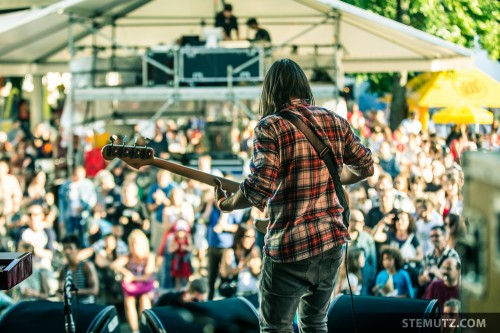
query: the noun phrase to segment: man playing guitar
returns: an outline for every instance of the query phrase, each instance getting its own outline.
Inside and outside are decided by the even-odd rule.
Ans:
[[[347,227],[343,222],[348,217],[343,210],[348,208],[343,197],[341,184],[353,184],[373,175],[373,162],[370,150],[362,145],[346,120],[328,110],[315,106],[309,82],[300,66],[288,59],[282,59],[273,64],[269,70],[264,81],[260,107],[262,118],[255,128],[254,150],[251,162],[251,173],[241,184],[236,182],[154,157],[154,151],[149,147],[114,145],[115,136],[111,137],[112,144],[103,147],[102,154],[107,161],[117,158],[136,168],[146,165],[153,165],[206,184],[214,184],[217,206],[224,213],[253,206],[263,211],[267,205],[269,219],[266,235],[260,285],[260,332],[292,332],[292,322],[298,308],[301,332],[327,332],[327,313],[345,245],[350,239]],[[301,121],[317,138],[322,143],[313,145],[303,130],[295,126],[297,120]],[[327,152],[332,158],[326,159],[323,152]],[[289,114],[295,117],[293,124]],[[326,148],[317,150],[318,145]]]
[[[308,80],[299,65],[287,58],[274,63],[268,72],[264,81],[260,107],[262,118],[255,128],[254,151],[251,161],[251,173],[242,183],[234,195],[227,195],[217,179],[216,194],[217,206],[223,212],[255,206],[263,211],[267,204],[270,222],[268,226],[265,241],[263,265],[260,284],[260,332],[292,332],[292,323],[298,307],[301,332],[327,332],[327,312],[345,245],[350,238],[342,217],[343,208],[340,204],[333,181],[325,164],[304,135],[290,122],[277,114],[281,111],[291,112],[309,126],[333,152],[337,166],[349,166],[340,169],[340,182],[346,185],[358,182],[373,175],[373,162],[370,150],[363,146],[353,133],[348,122],[339,116],[325,109],[313,106],[314,101]]]

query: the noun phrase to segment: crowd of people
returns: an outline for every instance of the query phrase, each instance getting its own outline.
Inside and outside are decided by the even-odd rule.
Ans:
[[[0,251],[32,252],[34,256],[32,276],[7,293],[0,293],[2,302],[13,303],[22,300],[61,299],[66,272],[71,269],[80,302],[122,305],[132,331],[137,331],[139,312],[152,306],[257,294],[262,262],[263,235],[254,228],[254,220],[265,216],[257,208],[239,210],[226,214],[217,209],[213,187],[195,182],[152,167],[143,167],[139,172],[122,164],[101,170],[91,177],[83,166],[77,166],[69,177],[61,181],[35,163],[38,159],[59,157],[57,131],[41,124],[31,134],[18,127],[7,133],[0,133],[1,158],[0,165]],[[499,150],[499,131],[496,123],[481,134],[475,133],[466,127],[456,127],[446,139],[424,129],[413,112],[394,132],[389,129],[384,112],[361,112],[354,105],[348,115],[349,123],[365,145],[371,149],[376,163],[374,176],[347,188],[351,210],[349,230],[352,241],[335,289],[335,294],[346,293],[395,297],[438,299],[441,310],[448,304],[456,305],[460,295],[461,254],[467,246],[467,221],[462,217],[464,175],[460,164],[463,152],[469,150]],[[169,157],[168,145],[181,137],[199,141],[204,131],[191,128],[169,130],[159,121],[152,143],[158,155]],[[241,131],[239,138],[242,156],[251,156],[253,132],[250,126]],[[198,159],[199,170],[218,175],[223,173],[212,167],[210,154],[201,153]]]

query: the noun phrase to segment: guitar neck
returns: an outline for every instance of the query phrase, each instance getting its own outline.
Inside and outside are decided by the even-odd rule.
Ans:
[[[155,157],[151,164],[159,168],[164,169],[184,177],[198,181],[211,186],[215,186],[215,180],[219,179],[222,185],[222,188],[232,193],[234,193],[239,189],[240,183],[232,180],[221,177],[218,177],[211,174],[207,173],[188,167],[181,165],[177,163],[171,162]]]

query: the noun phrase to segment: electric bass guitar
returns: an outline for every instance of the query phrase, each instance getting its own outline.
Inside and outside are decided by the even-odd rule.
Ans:
[[[145,146],[140,146],[114,145],[113,143],[103,146],[101,153],[104,159],[110,161],[116,158],[121,160],[133,168],[138,169],[143,166],[151,165],[171,172],[184,177],[198,181],[211,186],[215,186],[215,179],[220,181],[223,189],[233,193],[238,191],[240,183],[226,178],[216,176],[173,162],[167,161],[163,159],[155,157],[153,148]],[[269,223],[269,219],[257,219],[255,222],[256,229],[265,234]],[[348,205],[349,203],[348,196],[344,188],[344,192]]]
[[[219,177],[173,162],[168,161],[155,157],[153,148],[145,146],[132,146],[108,144],[103,147],[101,153],[104,159],[109,161],[118,158],[133,168],[138,169],[143,166],[151,165],[171,172],[187,178],[192,179],[211,186],[215,186],[215,180],[218,179],[221,183],[223,189],[233,193],[235,193],[239,188],[240,183],[232,180],[221,177]]]

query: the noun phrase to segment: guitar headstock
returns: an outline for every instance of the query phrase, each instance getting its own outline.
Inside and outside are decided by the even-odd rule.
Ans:
[[[117,158],[121,160],[132,167],[138,169],[143,166],[152,164],[154,160],[154,150],[146,145],[144,146],[136,146],[136,144],[129,146],[125,145],[125,136],[122,140],[124,144],[115,145],[114,142],[118,137],[114,135],[110,137],[111,144],[108,144],[103,147],[101,153],[104,159],[109,161]]]

